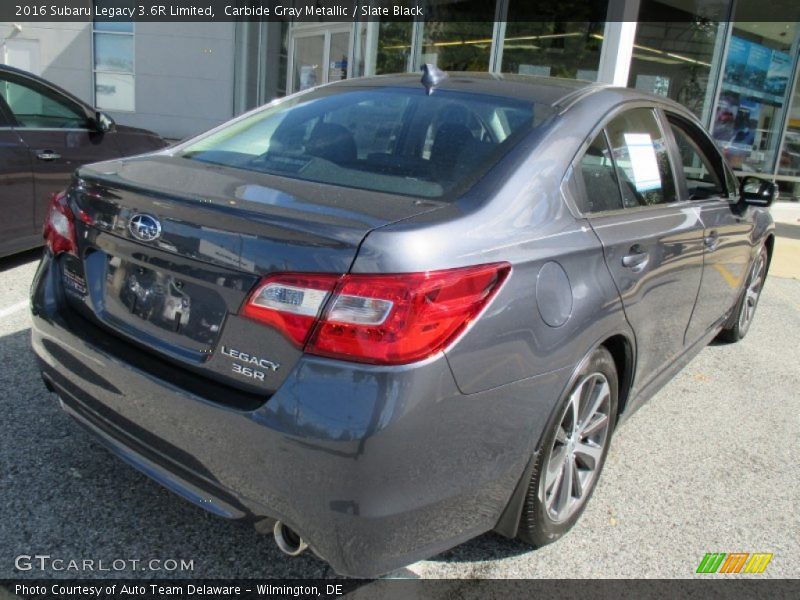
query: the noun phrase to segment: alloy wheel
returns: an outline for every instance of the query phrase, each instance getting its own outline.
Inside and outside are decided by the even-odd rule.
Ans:
[[[766,264],[766,258],[763,252],[760,254],[748,280],[744,298],[739,315],[739,330],[743,332],[747,331],[752,321],[756,308],[763,284]]]
[[[601,466],[609,431],[609,418],[611,391],[608,380],[603,373],[595,372],[586,376],[576,384],[569,397],[556,433],[546,466],[544,490],[544,505],[550,519],[557,524],[566,521],[580,508],[589,494]]]

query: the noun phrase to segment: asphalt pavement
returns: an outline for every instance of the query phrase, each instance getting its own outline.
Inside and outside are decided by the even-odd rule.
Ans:
[[[762,577],[800,577],[800,351],[800,253],[782,256],[788,275],[769,277],[749,336],[739,344],[709,346],[616,433],[601,481],[578,526],[561,541],[537,551],[490,533],[393,574],[400,577],[587,578],[648,577],[691,578],[706,552],[766,552],[774,555]],[[0,553],[0,578],[89,576],[156,577],[334,577],[333,571],[309,552],[294,560],[279,553],[270,536],[258,535],[251,526],[219,519],[181,500],[115,458],[60,410],[56,398],[41,384],[29,342],[30,326],[27,297],[39,252],[0,260]],[[77,572],[68,569],[70,560],[92,560],[107,567],[128,560],[122,571]],[[18,555],[50,555],[45,569],[18,570]],[[129,565],[158,560],[162,570],[142,571]],[[181,560],[191,561],[191,570],[165,570]]]

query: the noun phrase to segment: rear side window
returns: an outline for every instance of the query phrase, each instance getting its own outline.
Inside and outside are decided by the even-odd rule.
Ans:
[[[703,139],[695,128],[686,124],[675,122],[670,118],[670,124],[680,155],[689,200],[697,200],[718,197],[725,195],[725,190],[719,170],[722,166],[719,156],[713,162],[711,156],[702,150]]]
[[[625,208],[663,204],[676,201],[676,190],[668,155],[666,142],[652,109],[631,109],[617,117],[608,124],[607,131],[616,165]]]
[[[623,207],[613,160],[606,139],[605,133],[601,131],[591,144],[581,159],[579,166],[584,186],[584,193],[580,196],[579,203],[581,212],[588,214],[597,212],[620,209]]]
[[[465,189],[489,169],[522,138],[553,113],[550,106],[507,97],[439,90],[429,97],[421,86],[417,88],[354,88],[345,90],[324,88],[282,101],[188,144],[181,153],[184,158],[297,179],[399,194],[432,198],[445,198]]]

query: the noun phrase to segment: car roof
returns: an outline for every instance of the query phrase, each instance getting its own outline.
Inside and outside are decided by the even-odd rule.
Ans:
[[[507,74],[497,74],[485,72],[451,72],[446,79],[436,86],[436,89],[491,95],[497,95],[551,105],[556,105],[560,99],[582,91],[602,86],[589,82],[567,79]],[[339,88],[388,87],[420,87],[420,73],[401,73],[349,79],[333,83],[327,87]]]
[[[626,102],[639,101],[651,102],[686,112],[685,108],[666,97],[651,94],[631,88],[611,86],[606,84],[570,79],[524,75],[481,72],[450,72],[445,80],[435,87],[438,89],[508,97],[551,106],[558,112],[562,112],[579,101],[591,96],[593,101],[598,107]],[[408,87],[412,88],[421,86],[420,73],[402,73],[349,79],[328,84],[324,87],[340,89],[372,87]]]

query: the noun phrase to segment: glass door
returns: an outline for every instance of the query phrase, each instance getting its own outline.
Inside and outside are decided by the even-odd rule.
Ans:
[[[287,74],[287,87],[292,93],[323,84],[348,78],[350,73],[351,25],[322,28],[307,29],[297,27],[291,32],[290,54],[289,61],[291,66]]]

